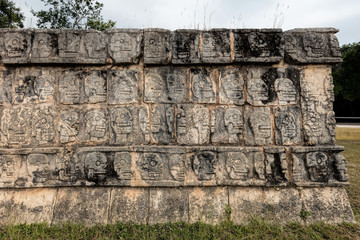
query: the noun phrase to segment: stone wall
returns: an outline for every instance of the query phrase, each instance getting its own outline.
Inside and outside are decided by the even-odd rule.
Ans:
[[[206,31],[193,30],[133,29],[113,29],[105,32],[72,30],[18,30],[2,29],[0,35],[1,72],[0,81],[1,122],[0,175],[0,222],[81,222],[88,224],[132,221],[150,224],[171,221],[202,221],[214,223],[224,220],[227,204],[233,209],[232,219],[237,223],[245,223],[253,216],[281,222],[302,221],[301,213],[310,212],[307,222],[322,220],[328,222],[355,221],[343,186],[348,185],[346,162],[341,153],[343,147],[335,145],[335,115],[332,109],[334,97],[330,65],[341,61],[335,28],[299,29],[283,32],[279,29],[217,29]]]

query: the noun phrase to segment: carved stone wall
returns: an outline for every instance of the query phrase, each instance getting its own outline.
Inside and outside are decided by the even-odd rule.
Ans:
[[[317,29],[299,29],[283,32],[279,29],[215,29],[207,31],[192,30],[134,29],[113,29],[105,32],[72,30],[19,30],[1,29],[0,34],[0,51],[2,64],[0,74],[0,196],[1,222],[58,222],[71,221],[89,224],[129,221],[148,223],[172,221],[202,221],[213,223],[223,220],[227,203],[233,210],[232,219],[237,223],[245,223],[252,215],[282,222],[301,221],[300,211],[312,212],[307,221],[323,221],[328,222],[355,221],[343,186],[348,185],[346,162],[341,153],[343,147],[335,145],[335,117],[332,106],[334,99],[331,64],[341,61],[335,28]]]

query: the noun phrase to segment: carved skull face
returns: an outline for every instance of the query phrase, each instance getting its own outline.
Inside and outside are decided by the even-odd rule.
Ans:
[[[158,74],[154,73],[150,73],[145,76],[146,89],[145,87],[145,94],[149,99],[150,100],[157,100],[162,98],[164,93],[164,85],[162,77]]]
[[[341,54],[339,46],[339,42],[336,36],[332,34],[330,36],[330,46],[332,54],[335,57],[341,57]]]
[[[63,101],[68,102],[75,102],[79,101],[80,97],[80,81],[78,77],[75,74],[66,72],[62,80],[60,81],[59,85],[61,96],[62,94]]]
[[[311,152],[306,155],[306,164],[309,169],[309,176],[311,181],[319,181],[323,182],[328,180],[328,166],[327,168],[328,162],[328,158],[326,154],[322,152]]]
[[[150,58],[162,57],[162,55],[164,52],[164,41],[161,36],[161,35],[155,32],[149,32],[145,41],[145,45],[147,53],[148,53]]]
[[[347,163],[344,157],[341,153],[336,153],[334,154],[335,160],[336,173],[335,175],[337,179],[337,180],[342,181],[348,181],[349,179],[349,177],[347,173]]]
[[[270,115],[264,112],[258,111],[257,111],[253,113],[250,118],[250,126],[252,129],[254,133],[255,138],[264,138],[262,139],[270,138],[271,136],[271,120]]]
[[[200,73],[193,76],[192,90],[194,97],[198,98],[199,99],[206,100],[206,99],[210,100],[214,97],[213,86],[209,76]]]
[[[105,153],[97,152],[89,152],[85,157],[85,168],[87,171],[87,178],[92,181],[103,180],[104,180],[106,176],[107,160]]]
[[[99,55],[103,56],[104,54],[105,47],[106,45],[104,40],[100,33],[89,33],[85,35],[85,47],[88,54],[88,57],[92,58],[96,58],[100,56]]]
[[[184,91],[186,90],[185,85],[185,79],[182,75],[176,74],[169,74],[167,77],[166,82],[167,80],[167,87],[169,91],[169,96],[174,99],[177,100],[182,100],[185,96],[186,92]]]
[[[139,119],[139,123],[141,131],[146,134],[147,134],[149,129],[148,116],[149,115],[147,109],[145,107],[141,107],[139,110],[138,115]]]
[[[304,127],[307,130],[311,133],[312,136],[319,136],[322,134],[322,130],[321,123],[323,122],[321,116],[316,112],[308,112],[306,115],[306,119]]]
[[[203,50],[202,48],[203,56],[206,57],[212,57],[216,56],[216,42],[212,35],[209,33],[204,33],[203,36],[202,44]]]
[[[8,156],[5,155],[1,156],[0,155],[1,172],[0,177],[1,175],[1,178],[13,177],[15,170],[15,164],[14,160],[12,156]]]
[[[98,73],[96,72],[92,72],[89,76],[85,78],[85,93],[91,103],[95,103],[105,101],[106,99],[106,82],[104,78]]]
[[[255,78],[257,79],[250,79],[248,83],[248,95],[254,99],[256,101],[264,101],[268,100],[269,96],[268,95],[268,87],[265,82],[261,79],[259,78]]]
[[[231,180],[232,179],[243,179],[247,177],[248,173],[248,160],[246,156],[242,153],[238,152],[231,152],[227,154],[226,161],[226,169]]]
[[[240,110],[235,108],[228,108],[225,113],[224,119],[225,121],[225,125],[227,128],[229,133],[233,134],[237,134],[242,133],[243,126],[242,121],[242,115]]]
[[[176,41],[176,49],[177,57],[180,59],[187,59],[191,56],[192,44],[193,44],[191,40],[186,36],[184,36],[178,35]]]
[[[168,127],[169,132],[173,133],[174,131],[174,117],[175,119],[174,112],[174,108],[170,107],[166,109],[165,114],[166,118],[166,122]]]
[[[23,57],[28,47],[28,43],[23,34],[17,33],[6,33],[4,39],[5,48],[9,57]]]
[[[91,138],[98,138],[96,139],[103,138],[105,135],[106,129],[106,125],[105,114],[102,112],[98,110],[92,110],[87,112],[85,117],[86,119],[86,124],[88,127],[88,134],[89,134]]]
[[[154,133],[160,132],[161,124],[161,119],[160,112],[156,111],[158,112],[153,112],[151,120],[152,120],[151,123],[151,131]]]
[[[233,101],[236,101],[243,98],[243,83],[244,83],[242,79],[238,77],[234,74],[229,74],[231,75],[227,75],[222,81],[222,86],[227,97],[229,99]]]
[[[293,83],[290,79],[284,77],[285,73],[283,72],[280,73],[280,78],[278,78],[275,82],[275,89],[277,93],[279,101],[280,104],[284,104],[296,102],[296,91],[295,87]]]
[[[296,133],[296,123],[295,118],[293,114],[289,112],[284,112],[278,116],[278,121],[277,126],[279,127],[282,137],[292,138],[295,137]]]
[[[162,161],[159,155],[155,153],[144,153],[140,164],[142,172],[142,175],[143,179],[148,180],[146,179],[153,180],[157,180],[161,179],[162,175],[162,170],[163,166]]]
[[[265,35],[266,34],[253,32],[249,34],[248,39],[250,47],[250,49],[253,55],[254,55],[257,57],[266,57],[270,56],[270,52],[269,47],[267,43],[267,36]]]
[[[117,174],[117,178],[121,180],[130,180],[131,178],[132,173],[131,172],[131,157],[129,153],[125,152],[117,152],[116,154],[115,152],[114,163],[114,168]]]
[[[41,75],[35,79],[34,86],[34,90],[35,94],[39,96],[40,99],[43,99],[47,97],[53,96],[54,92],[54,81],[55,83],[54,77],[53,77],[49,75]]]
[[[131,133],[132,131],[132,129],[133,119],[131,114],[130,111],[125,108],[118,108],[113,114],[113,122],[112,126],[116,134],[124,134]]]
[[[109,47],[112,54],[115,58],[126,56],[132,49],[133,48],[131,38],[127,33],[115,33],[110,39],[110,45]]]
[[[319,57],[323,56],[324,52],[325,42],[324,35],[316,33],[313,33],[309,34],[305,34],[303,38],[303,42],[304,48],[307,53],[308,56],[311,57]]]
[[[47,181],[50,175],[50,163],[48,158],[47,155],[43,154],[30,154],[27,159],[27,166],[29,174],[32,175],[34,183],[35,182],[43,182]]]
[[[335,132],[336,119],[335,118],[335,112],[333,111],[331,111],[327,113],[326,123],[327,121],[327,127],[329,131],[330,135],[331,136],[335,137],[336,133]]]
[[[297,41],[295,37],[293,35],[289,34],[284,34],[284,36],[285,48],[288,53],[296,53],[297,49]]]
[[[185,135],[187,132],[187,122],[185,112],[182,108],[179,108],[176,116],[177,120],[177,133],[181,135]]]
[[[76,53],[79,49],[80,41],[80,37],[78,33],[74,33],[68,32],[66,33],[65,42],[65,51],[68,53]]]
[[[52,44],[52,39],[51,35],[43,33],[36,33],[34,39],[34,53],[36,57],[45,58],[50,56],[54,51]]]
[[[212,152],[206,151],[196,155],[192,160],[192,167],[199,180],[209,180],[213,179],[215,175],[215,171],[216,157],[214,153]]]
[[[53,117],[49,114],[41,113],[40,112],[38,116],[35,120],[34,128],[35,132],[35,136],[38,141],[41,142],[45,143],[50,142],[55,138],[55,132],[54,128]]]
[[[184,181],[185,177],[185,157],[181,154],[171,154],[169,160],[169,164],[170,172],[173,178],[178,181]]]
[[[77,112],[70,110],[66,111],[63,111],[60,115],[61,124],[60,127],[60,141],[64,143],[70,141],[74,141],[75,136],[77,136],[79,129],[79,116]]]
[[[26,140],[26,123],[25,119],[21,116],[21,112],[19,111],[14,110],[14,111],[10,113],[10,119],[8,123],[8,142],[11,143],[24,143]]]

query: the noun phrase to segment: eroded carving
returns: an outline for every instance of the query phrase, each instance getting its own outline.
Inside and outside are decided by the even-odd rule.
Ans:
[[[41,33],[36,33],[34,37],[32,52],[32,58],[42,58],[55,57],[58,53],[58,39],[56,35],[55,34]]]
[[[27,168],[28,172],[32,178],[33,183],[44,183],[49,180],[51,179],[52,172],[50,166],[51,166],[49,157],[45,154],[29,154],[27,158]]]
[[[272,127],[270,114],[270,110],[268,109],[250,110],[252,109],[247,108],[246,111],[246,120],[247,118],[246,133],[245,141],[247,144],[264,145],[269,144],[271,143],[272,133]]]
[[[107,158],[105,153],[99,152],[95,151],[97,152],[91,152],[86,154],[85,158],[85,168],[86,176],[89,181],[98,182],[102,182],[106,180],[107,166]]]
[[[172,59],[172,63],[198,63],[200,62],[199,39],[199,33],[196,31],[190,31],[186,30],[184,31],[175,31],[172,35],[171,39],[172,47],[172,53],[173,58]]]
[[[221,70],[220,83],[220,102],[223,103],[237,104],[239,105],[244,104],[244,91],[243,89],[244,81],[239,72],[235,70],[223,70],[222,72]]]
[[[98,71],[92,71],[89,75],[85,77],[85,94],[88,99],[89,103],[95,103],[102,102],[106,101],[107,90],[106,89],[106,75],[104,72]]]
[[[27,57],[27,55],[30,45],[29,38],[24,35],[26,34],[11,32],[7,33],[5,33],[4,37],[4,41],[5,49],[7,53],[7,57],[12,58],[16,58]]]
[[[59,132],[60,136],[60,142],[63,143],[73,142],[76,140],[79,130],[79,113],[74,110],[65,110],[60,113]]]
[[[84,121],[85,119],[85,132],[84,136],[86,140],[94,141],[105,140],[106,136],[107,129],[106,122],[106,115],[104,111],[99,109],[93,109],[93,110],[86,111]]]
[[[325,153],[321,152],[311,152],[306,155],[306,166],[308,171],[309,179],[314,182],[327,182],[329,179],[328,158],[328,157]]]
[[[230,152],[226,154],[226,170],[230,179],[242,180],[246,180],[248,176],[249,172],[249,161],[248,159],[243,153],[239,152]]]
[[[131,165],[131,156],[129,152],[116,152],[114,158],[114,169],[117,175],[117,179],[122,180],[130,180],[132,176]]]
[[[163,177],[163,169],[164,165],[163,160],[158,153],[143,153],[141,157],[141,159],[139,163],[140,173],[143,180],[161,180]]]
[[[110,72],[109,77],[109,104],[117,104],[132,103],[137,102],[138,90],[137,83],[138,85],[138,72],[135,70],[115,70]]]
[[[116,62],[121,63],[121,62],[125,63],[138,62],[137,57],[139,56],[140,52],[140,39],[141,37],[140,32],[116,32],[111,35],[109,42],[109,49],[110,55]]]
[[[81,91],[80,81],[81,77],[79,72],[68,71],[64,71],[59,81],[59,85],[60,101],[65,104],[73,104],[80,103]]]
[[[55,110],[50,107],[37,107],[34,112],[32,118],[31,122],[32,130],[33,143],[41,145],[43,144],[47,144],[54,143],[56,134],[55,129]]]
[[[197,153],[193,156],[191,158],[191,165],[194,172],[198,179],[199,180],[203,181],[204,180],[210,180],[214,178],[216,173],[215,168],[217,161],[216,153],[209,151],[202,151],[204,152]]]
[[[100,33],[87,33],[84,38],[85,47],[87,56],[89,58],[97,59],[106,57],[106,46],[105,37]]]
[[[185,179],[186,170],[185,167],[185,155],[183,154],[170,154],[169,161],[169,165],[170,173],[174,180],[179,181],[184,181]]]
[[[2,131],[4,138],[5,142],[10,145],[24,145],[29,144],[31,132],[30,123],[29,119],[31,119],[31,113],[29,109],[24,107],[18,107],[20,108],[4,109],[1,123],[2,127]]]
[[[191,87],[192,99],[194,102],[205,103],[214,103],[216,100],[215,92],[215,88],[214,84],[211,79],[210,73],[208,70],[204,69],[191,69]]]

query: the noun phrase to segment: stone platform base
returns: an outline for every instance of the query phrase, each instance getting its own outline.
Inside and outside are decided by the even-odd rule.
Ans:
[[[213,224],[217,223],[225,219],[225,208],[229,204],[232,210],[231,219],[237,224],[246,224],[253,217],[262,217],[271,222],[283,223],[296,222],[305,223],[304,215],[307,223],[322,221],[333,224],[343,222],[355,222],[345,189],[341,187],[307,188],[302,189],[288,188],[233,187],[157,188],[113,188],[103,187],[93,188],[80,187],[76,188],[53,188],[6,190],[0,190],[0,224],[34,223],[45,222],[49,223],[74,222],[89,225],[132,221],[136,223],[144,223],[149,224],[180,221],[194,222],[201,221]]]

